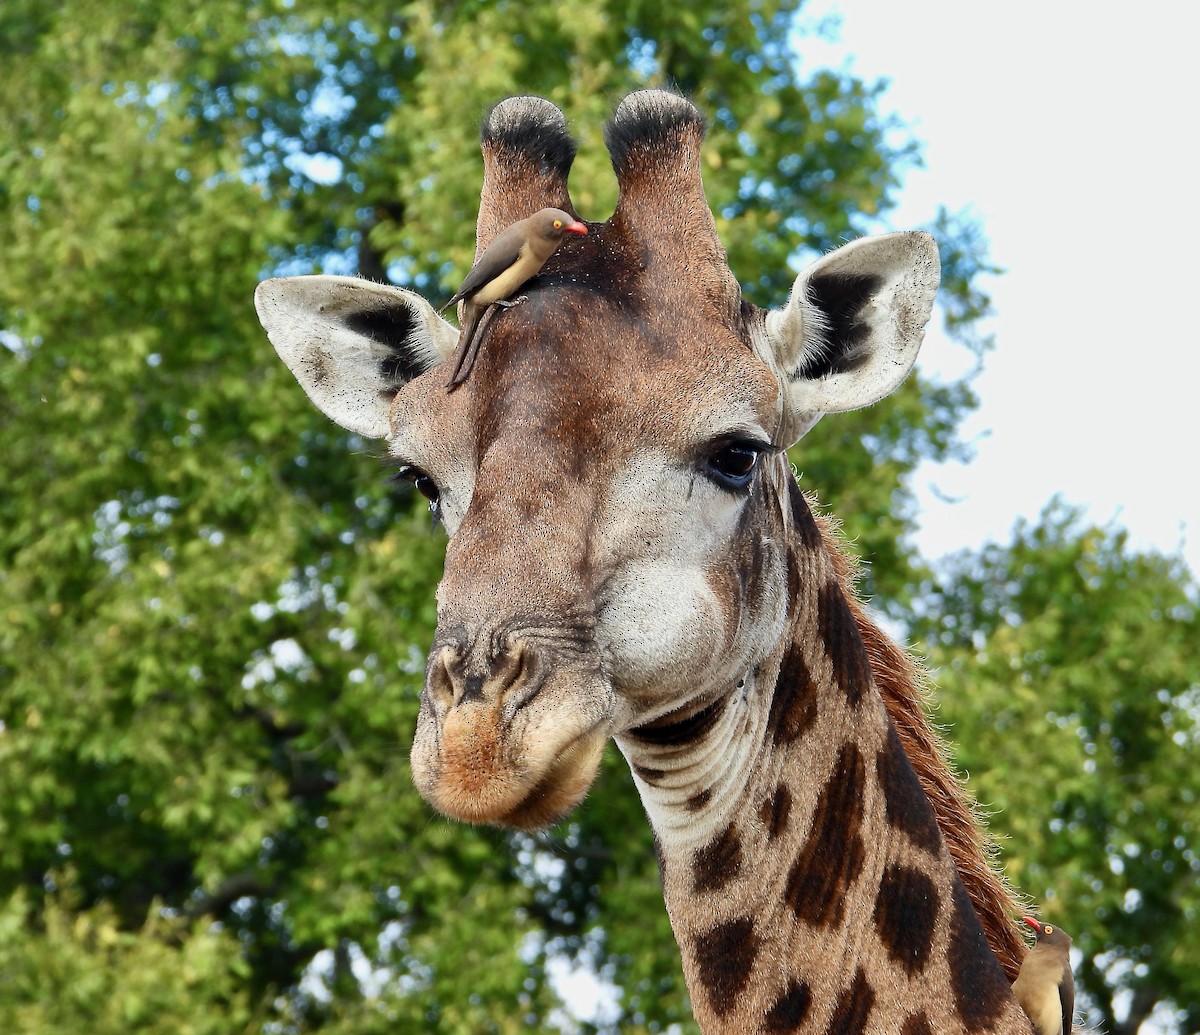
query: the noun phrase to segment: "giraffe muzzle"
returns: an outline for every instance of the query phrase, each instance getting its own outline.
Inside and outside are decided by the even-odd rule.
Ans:
[[[544,826],[562,817],[584,796],[596,773],[609,732],[612,691],[590,667],[583,672],[543,645],[518,637],[454,634],[441,637],[430,658],[412,755],[413,776],[420,793],[441,812],[460,820],[530,829]]]

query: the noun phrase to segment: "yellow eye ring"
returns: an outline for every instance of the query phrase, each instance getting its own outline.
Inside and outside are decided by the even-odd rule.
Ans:
[[[1047,936],[1052,934],[1054,930],[1052,926],[1046,925],[1044,928],[1044,932]]]
[[[554,229],[558,229],[562,227],[563,224],[561,220],[555,219],[553,222]]]

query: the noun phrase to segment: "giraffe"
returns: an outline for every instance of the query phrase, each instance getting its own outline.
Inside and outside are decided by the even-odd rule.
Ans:
[[[854,573],[831,527],[799,489],[785,453],[824,414],[870,405],[894,390],[912,368],[940,277],[936,248],[926,233],[900,233],[853,241],[801,272],[785,307],[768,313],[743,300],[716,233],[699,170],[705,119],[688,100],[654,89],[625,97],[604,133],[620,191],[614,215],[563,246],[527,286],[525,301],[494,316],[471,377],[453,393],[443,387],[458,333],[417,293],[343,276],[268,279],[256,291],[256,309],[273,345],[317,407],[347,430],[386,441],[391,459],[428,499],[450,536],[410,764],[418,791],[441,812],[467,822],[536,829],[560,820],[587,794],[609,737],[626,757],[655,835],[664,895],[698,1025],[707,1033],[1031,1031],[1008,986],[1024,955],[1009,891],[991,864],[977,820],[923,712],[923,679],[913,659],[883,634],[854,594]],[[505,226],[547,205],[575,214],[566,184],[575,149],[561,111],[538,97],[503,100],[485,118],[477,255]]]

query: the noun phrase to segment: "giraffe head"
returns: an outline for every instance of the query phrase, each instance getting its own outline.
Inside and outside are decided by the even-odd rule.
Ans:
[[[608,737],[697,714],[754,667],[779,640],[790,591],[777,517],[787,507],[789,476],[784,452],[824,414],[870,405],[897,387],[915,360],[939,278],[936,248],[927,234],[907,233],[855,241],[816,262],[798,278],[785,307],[767,313],[744,301],[716,233],[699,173],[704,120],[688,102],[667,92],[645,91],[625,98],[607,128],[606,140],[620,188],[613,216],[566,243],[522,290],[528,299],[493,318],[468,382],[447,393],[444,364],[455,352],[458,333],[413,292],[351,278],[303,277],[268,280],[256,291],[256,308],[274,346],[318,407],[344,428],[387,441],[389,452],[429,498],[450,536],[412,761],[417,787],[442,812],[468,821],[536,828],[560,818],[586,794]],[[485,174],[477,232],[479,252],[507,225],[549,205],[574,213],[566,183],[574,151],[561,112],[544,100],[515,97],[493,108],[483,128]]]

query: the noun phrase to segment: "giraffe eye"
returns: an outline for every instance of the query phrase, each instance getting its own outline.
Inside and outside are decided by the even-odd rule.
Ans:
[[[440,496],[437,486],[429,476],[422,473],[417,473],[411,479],[412,483],[419,493],[432,503],[436,503]]]
[[[734,491],[743,490],[749,485],[761,454],[766,447],[760,443],[742,440],[721,442],[708,457],[705,466],[705,473],[722,488]]]
[[[436,523],[439,517],[440,491],[435,481],[423,470],[413,465],[403,464],[390,480],[394,481],[402,481],[410,483],[429,503],[429,507]]]

